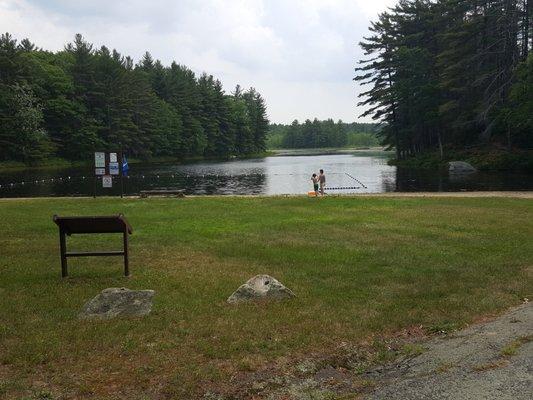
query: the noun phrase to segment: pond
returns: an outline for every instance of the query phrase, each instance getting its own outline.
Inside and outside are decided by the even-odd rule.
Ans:
[[[124,179],[124,194],[129,195],[139,194],[140,190],[160,188],[175,188],[184,189],[186,194],[230,194],[251,195],[304,194],[313,189],[309,176],[321,168],[325,171],[330,194],[371,193],[402,191],[455,191],[498,190],[533,190],[533,180],[531,175],[511,173],[478,173],[467,176],[452,177],[445,171],[437,171],[399,168],[386,164],[392,154],[388,152],[364,151],[342,152],[338,154],[310,154],[306,152],[296,151],[274,156],[254,159],[173,164],[130,164],[129,176]],[[73,196],[93,195],[95,188],[91,167],[80,168],[9,170],[0,171],[0,197]],[[115,195],[120,193],[119,181],[113,183],[113,189],[103,188],[100,180],[95,187],[98,195]]]

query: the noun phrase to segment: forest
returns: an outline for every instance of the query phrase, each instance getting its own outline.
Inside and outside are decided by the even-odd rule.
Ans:
[[[400,0],[396,6],[381,14],[370,26],[370,33],[360,44],[366,56],[357,63],[355,81],[369,86],[361,95],[360,105],[367,107],[364,115],[385,124],[380,134],[385,145],[395,149],[397,160],[432,152],[445,159],[448,153],[461,149],[500,149],[509,153],[530,151],[533,146],[533,54],[531,54],[533,34],[533,0],[479,0],[475,1],[457,0]]]
[[[380,141],[377,134],[380,129],[379,124],[369,123],[345,123],[340,120],[336,123],[331,119],[321,121],[316,118],[312,121],[308,119],[303,123],[300,124],[298,120],[294,120],[290,125],[280,124],[271,124],[267,136],[267,147],[272,149],[281,148],[287,149],[302,148],[330,148],[353,147],[363,147],[378,146]]]
[[[19,42],[8,33],[0,36],[0,161],[17,161],[32,165],[54,156],[69,160],[89,160],[92,152],[99,149],[122,150],[129,156],[144,159],[155,157],[224,157],[264,152],[268,122],[265,101],[255,89],[243,90],[238,85],[231,94],[226,94],[220,81],[205,73],[198,77],[188,68],[174,62],[167,68],[158,60],[154,60],[147,51],[136,65],[132,58],[103,46],[97,50],[79,34],[59,52],[41,50],[26,38]]]

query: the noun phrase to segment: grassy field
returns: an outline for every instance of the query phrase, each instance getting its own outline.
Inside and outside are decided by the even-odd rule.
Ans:
[[[0,200],[0,398],[182,399],[199,397],[207,390],[222,390],[236,384],[234,376],[297,361],[312,353],[334,351],[340,343],[361,344],[420,324],[428,331],[460,326],[480,316],[498,312],[533,294],[533,201],[525,199],[425,198],[224,198],[206,197],[181,199],[67,199]],[[120,258],[70,259],[70,278],[60,279],[57,230],[51,215],[90,215],[123,212],[135,228],[131,241],[131,278],[123,278]],[[141,319],[122,319],[103,322],[79,321],[76,316],[83,304],[106,287],[157,290],[153,313]],[[230,306],[224,300],[243,282],[259,272],[275,276],[299,296],[288,302]],[[120,248],[120,237],[70,237],[71,249]]]

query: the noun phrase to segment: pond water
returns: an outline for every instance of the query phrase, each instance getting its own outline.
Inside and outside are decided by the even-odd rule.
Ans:
[[[264,195],[287,194],[304,194],[313,189],[309,176],[321,168],[325,170],[329,194],[374,193],[400,191],[465,191],[488,190],[533,190],[533,176],[513,173],[481,173],[460,177],[449,176],[447,172],[399,168],[387,165],[387,161],[393,154],[385,152],[358,151],[338,154],[306,154],[301,152],[255,159],[190,163],[186,164],[130,164],[129,176],[124,179],[124,194],[134,195],[145,189],[166,188],[184,189],[186,194],[260,194]],[[0,197],[71,196],[85,196],[94,194],[94,181],[91,168],[65,168],[61,169],[31,169],[19,171],[0,171]],[[104,189],[100,180],[95,187],[98,195],[115,195],[120,193],[120,186],[117,180],[112,189]]]

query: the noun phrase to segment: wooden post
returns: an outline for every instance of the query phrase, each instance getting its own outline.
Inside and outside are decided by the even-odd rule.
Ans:
[[[61,267],[62,277],[64,278],[68,276],[67,258],[66,255],[66,235],[63,229],[60,228],[60,247],[61,263]]]
[[[122,167],[123,169],[123,154],[122,150],[117,154],[119,154],[118,158],[119,166],[119,173],[121,192],[121,198],[123,198],[124,193],[123,174]]]
[[[126,226],[125,229],[123,233],[123,242],[124,250],[123,248],[124,254],[124,273],[126,277],[129,276],[129,263],[128,244],[128,232]]]

